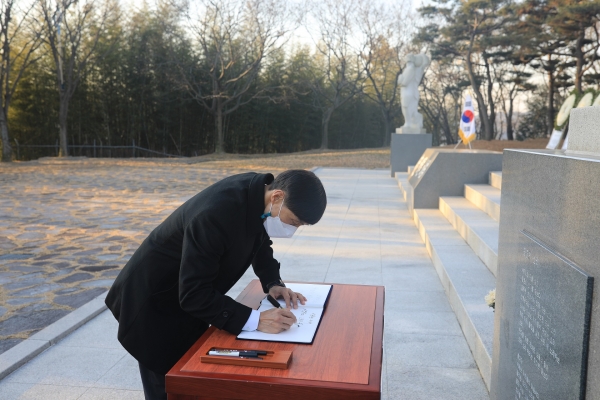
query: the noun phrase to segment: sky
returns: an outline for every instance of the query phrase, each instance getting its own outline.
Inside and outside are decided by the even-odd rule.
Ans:
[[[133,5],[137,7],[141,6],[144,0],[120,0],[123,5]],[[411,0],[413,9],[415,10],[420,7],[423,2],[423,0]],[[397,2],[399,0],[379,0],[387,4],[392,4]],[[148,3],[152,4],[153,0],[149,0]],[[281,0],[284,1],[286,0]]]
[[[318,34],[316,30],[313,33],[312,38],[309,32],[310,27],[298,26],[293,32],[291,36],[290,44],[311,45],[313,45]],[[145,2],[150,8],[154,8],[154,4],[156,4],[156,0],[119,0],[124,7],[125,10],[134,9],[141,9]],[[403,0],[412,4],[412,10],[416,12],[423,2],[428,0]],[[400,0],[374,0],[388,5],[397,4]],[[307,2],[304,0],[279,0],[283,2],[288,1],[292,1],[296,3],[303,4]],[[187,0],[191,2],[195,0]]]
[[[291,35],[292,39],[289,43],[291,45],[299,44],[312,46],[316,37],[314,34],[315,38],[311,37],[307,27],[302,26],[298,26]],[[142,8],[144,1],[152,8],[155,3],[155,0],[120,0],[125,9],[129,9],[130,7],[137,8]],[[521,113],[526,112],[526,104],[525,104],[527,96],[524,94],[519,94],[519,95],[515,102],[515,113]],[[419,7],[423,4],[427,4],[429,0],[404,0],[406,1],[410,1],[412,6],[412,10],[416,12]],[[384,3],[391,4],[396,3],[400,0],[378,0]],[[305,3],[305,0],[291,0],[296,2]],[[290,1],[288,0],[279,0],[282,1]],[[188,0],[192,2],[193,0]]]

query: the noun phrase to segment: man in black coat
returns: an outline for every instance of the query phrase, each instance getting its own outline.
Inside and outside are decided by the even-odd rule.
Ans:
[[[326,195],[322,184],[313,172],[302,170],[287,170],[275,178],[270,174],[246,173],[229,177],[212,185],[188,200],[155,229],[141,245],[117,277],[106,298],[106,303],[119,323],[118,338],[121,344],[139,363],[146,399],[166,399],[164,377],[167,372],[211,325],[236,335],[243,330],[259,330],[276,334],[287,329],[295,322],[295,317],[288,309],[274,309],[261,313],[237,302],[225,294],[241,277],[251,264],[262,285],[264,292],[276,297],[283,297],[289,307],[297,308],[297,301],[304,303],[304,296],[285,288],[279,273],[279,264],[273,257],[271,237],[291,237],[298,226],[317,223],[323,215],[326,205]]]

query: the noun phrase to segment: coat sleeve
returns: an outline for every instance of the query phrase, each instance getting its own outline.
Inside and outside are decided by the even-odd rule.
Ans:
[[[184,230],[182,254],[179,277],[179,300],[181,308],[189,314],[219,328],[238,335],[251,314],[251,308],[237,302],[214,289],[213,284],[219,273],[219,260],[224,253],[229,242],[227,231],[215,221],[213,217],[199,214],[190,221]]]
[[[263,234],[265,238],[253,259],[252,264],[255,274],[259,277],[264,293],[268,292],[266,285],[275,281],[280,280],[280,264],[273,256],[272,241],[266,232]]]

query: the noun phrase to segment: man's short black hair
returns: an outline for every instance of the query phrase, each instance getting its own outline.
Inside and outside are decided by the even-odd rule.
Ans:
[[[284,204],[291,212],[303,222],[312,225],[317,223],[321,218],[325,210],[327,204],[327,200],[325,190],[319,178],[313,172],[304,170],[287,170],[278,175],[270,186],[270,190],[280,189],[285,193]]]

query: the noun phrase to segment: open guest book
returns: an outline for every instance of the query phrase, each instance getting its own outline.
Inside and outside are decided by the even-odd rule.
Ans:
[[[297,323],[292,326],[289,330],[276,334],[271,334],[258,331],[243,331],[237,337],[238,339],[281,342],[309,344],[312,344],[320,323],[333,285],[293,283],[285,284],[290,289],[305,296],[307,300],[305,305],[298,304],[298,309],[290,309],[297,319]],[[258,311],[261,312],[274,308],[274,307],[265,297],[262,301]],[[284,299],[277,299],[282,307],[286,307]]]

